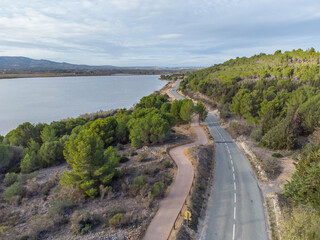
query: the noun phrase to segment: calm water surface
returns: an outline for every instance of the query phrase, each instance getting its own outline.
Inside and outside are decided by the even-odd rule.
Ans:
[[[159,76],[155,75],[121,75],[117,76],[96,76],[74,77],[36,78],[10,79],[6,79],[0,80],[0,134],[4,135],[22,123],[27,121],[33,123],[43,122],[47,123],[69,117],[76,117],[81,114],[95,112],[101,110],[108,110],[118,108],[129,108],[139,101],[142,97],[150,94],[164,86],[166,82],[158,80]]]

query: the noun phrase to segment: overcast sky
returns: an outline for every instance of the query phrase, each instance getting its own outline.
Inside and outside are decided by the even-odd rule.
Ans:
[[[207,66],[240,56],[250,56],[261,52],[272,53],[277,49],[288,50],[313,47],[320,51],[320,0],[314,0],[51,0],[0,0],[0,56],[23,56],[38,59],[47,59],[55,61],[94,65],[143,66]]]

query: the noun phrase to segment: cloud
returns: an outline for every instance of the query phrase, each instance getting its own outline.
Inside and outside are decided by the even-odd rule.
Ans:
[[[159,65],[164,66],[201,65],[209,65],[226,60],[231,57],[248,56],[261,52],[270,53],[278,49],[289,50],[289,48],[306,48],[313,47],[320,49],[320,33],[317,29],[320,23],[320,2],[316,0],[258,0],[178,0],[174,1],[164,0],[153,1],[145,0],[58,0],[54,1],[36,0],[2,0],[0,7],[0,55],[20,55],[28,57],[97,65],[109,64],[114,65]]]
[[[159,38],[164,39],[168,39],[177,38],[183,35],[181,34],[163,34],[165,35],[160,35]]]

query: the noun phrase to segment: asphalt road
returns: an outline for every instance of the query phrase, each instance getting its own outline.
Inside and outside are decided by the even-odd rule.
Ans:
[[[216,161],[214,173],[214,181],[210,197],[208,204],[205,222],[205,226],[201,236],[201,240],[267,240],[268,238],[262,194],[261,193],[256,180],[247,159],[225,130],[221,128],[216,114],[209,113],[206,121],[208,125],[210,132],[214,138],[216,143]]]
[[[214,181],[211,192],[206,214],[205,225],[201,235],[201,240],[267,240],[268,238],[263,202],[263,198],[254,175],[248,162],[245,156],[225,130],[221,128],[218,118],[215,114],[209,113],[206,120],[210,132],[216,143],[216,161],[214,173]],[[180,100],[184,98],[176,92],[180,83],[179,81],[172,90],[171,93]]]

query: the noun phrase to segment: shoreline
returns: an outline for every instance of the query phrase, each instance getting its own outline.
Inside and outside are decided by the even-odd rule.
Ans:
[[[47,123],[48,124],[49,124],[55,121],[59,122],[62,121],[66,121],[78,118],[83,118],[85,119],[84,115],[92,115],[100,113],[105,113],[115,111],[117,111],[123,108],[115,108],[113,109],[101,109],[97,111],[88,112],[84,112],[74,117],[73,117],[68,116],[60,119],[53,120]],[[162,94],[166,94],[166,91],[168,91],[168,88],[172,82],[168,80],[165,80],[158,78],[159,81],[165,81],[167,82],[164,86],[159,89],[154,90],[153,92],[149,94],[154,94],[158,92],[158,93]],[[0,133],[0,136],[5,136],[10,132],[18,127],[19,125],[24,123],[24,122],[19,124],[14,128],[9,129],[6,133]],[[130,107],[126,108],[128,110],[132,109],[136,103],[132,103]],[[29,122],[33,125],[39,124],[40,123],[44,123],[39,121],[40,122]],[[141,75],[142,74],[128,74],[128,76],[139,75]],[[76,76],[68,76],[71,77],[78,77]],[[147,96],[149,95],[146,95],[144,96],[143,96],[140,98]],[[146,74],[142,75],[145,76],[148,74]],[[0,81],[2,80],[0,77]],[[27,122],[29,121],[24,121]]]

